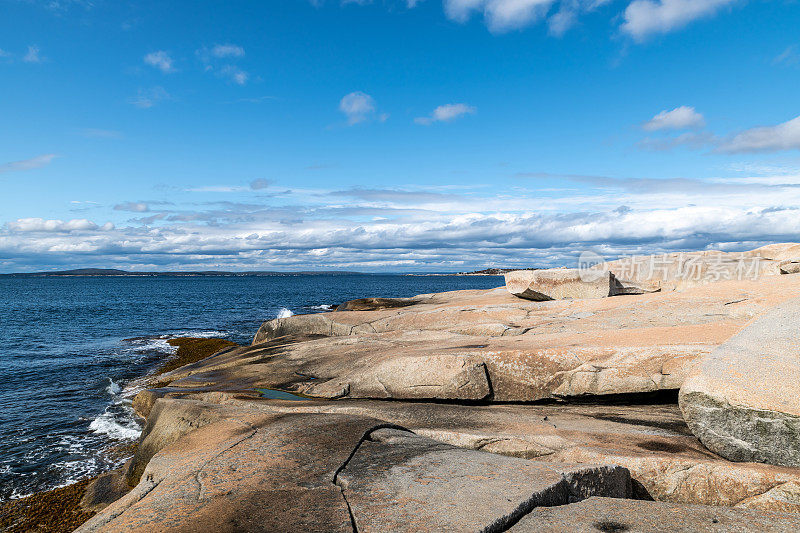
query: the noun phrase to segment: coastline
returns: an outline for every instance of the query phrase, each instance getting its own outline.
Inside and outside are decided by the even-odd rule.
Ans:
[[[698,439],[676,394],[701,361],[750,329],[754,316],[797,313],[800,277],[785,275],[779,258],[763,260],[762,276],[745,280],[686,280],[675,276],[645,285],[610,283],[612,272],[587,282],[568,269],[514,274],[520,286],[423,294],[405,299],[369,298],[344,303],[333,312],[278,318],[264,322],[249,345],[228,348],[160,376],[157,386],[137,395],[137,410],[147,417],[147,426],[126,477],[135,490],[88,521],[79,531],[89,533],[110,527],[143,532],[155,521],[168,520],[176,530],[197,528],[212,517],[225,530],[280,529],[319,531],[393,530],[412,523],[416,529],[540,531],[545,523],[561,526],[553,531],[582,530],[613,514],[630,530],[644,514],[676,528],[681,523],[709,524],[706,532],[757,524],[763,530],[796,531],[800,526],[800,465],[739,461],[715,452]],[[753,330],[755,337],[789,334],[794,322],[767,318],[767,328]],[[296,396],[292,399],[272,399],[253,392],[276,389]]]
[[[154,370],[174,350],[166,342],[166,337],[220,337],[247,344],[264,319],[296,313],[314,313],[332,309],[328,304],[374,293],[394,297],[464,288],[477,288],[500,285],[492,278],[408,278],[393,276],[228,277],[104,279],[100,277],[1,280],[9,319],[0,327],[7,343],[0,365],[7,378],[0,390],[0,398],[12,402],[6,412],[0,440],[0,499],[5,500],[26,496],[92,476],[120,464],[105,459],[104,449],[141,432],[134,415],[127,406],[138,391],[140,378]],[[35,388],[27,385],[34,381],[41,384]]]
[[[126,472],[138,444],[138,438],[135,442],[114,446],[109,450],[127,459],[121,467],[104,471],[63,486],[0,502],[0,531],[19,533],[34,531],[42,533],[68,533],[73,531],[109,504],[121,497],[131,489],[125,481]],[[203,359],[224,347],[239,346],[233,342],[225,339],[202,337],[176,337],[165,341],[176,348],[176,353],[167,356],[154,368],[127,384],[125,391],[138,393],[157,384],[159,375]],[[141,420],[143,426],[145,419],[136,410],[134,404],[133,411]]]
[[[114,527],[146,532],[154,521],[172,520],[178,530],[195,528],[213,516],[225,529],[284,528],[303,530],[389,530],[414,521],[423,529],[481,530],[498,523],[498,530],[539,531],[544,508],[557,509],[559,525],[625,512],[623,523],[644,512],[674,523],[681,517],[713,523],[721,516],[732,527],[756,523],[771,531],[795,531],[800,525],[800,465],[732,460],[699,440],[682,404],[678,406],[678,392],[702,361],[751,329],[759,345],[775,335],[791,334],[792,321],[765,319],[783,329],[753,328],[752,319],[772,313],[797,314],[800,276],[785,275],[780,257],[757,279],[685,283],[679,278],[660,280],[658,290],[615,292],[617,284],[583,280],[564,269],[516,274],[531,285],[422,294],[408,298],[365,298],[345,302],[332,312],[287,316],[263,322],[251,343],[240,345],[221,339],[172,339],[179,352],[148,377],[132,406],[148,423],[129,464],[86,483],[79,510],[88,512],[87,493],[96,512],[78,531],[92,532]],[[556,287],[580,296],[535,299],[514,294],[542,294]],[[530,496],[532,486],[541,487],[547,497]]]

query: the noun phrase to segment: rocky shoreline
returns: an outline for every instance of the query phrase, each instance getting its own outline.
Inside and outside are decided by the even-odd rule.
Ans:
[[[798,411],[800,276],[796,276],[800,245],[784,243],[737,255],[712,252],[663,256],[660,270],[647,271],[617,262],[584,271],[563,270],[508,272],[506,288],[422,295],[402,300],[375,298],[349,302],[328,313],[277,319],[263,323],[250,346],[205,346],[213,355],[199,351],[173,364],[134,399],[134,409],[148,420],[133,458],[125,468],[89,485],[96,513],[78,531],[197,531],[213,526],[214,531],[643,531],[800,531],[800,415]],[[296,394],[295,401],[265,397],[265,389]]]

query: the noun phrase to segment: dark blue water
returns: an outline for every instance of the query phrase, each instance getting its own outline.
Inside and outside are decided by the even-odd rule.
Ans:
[[[135,391],[136,379],[145,375],[172,353],[165,340],[174,336],[215,336],[247,344],[262,321],[276,317],[285,308],[296,314],[323,311],[325,306],[360,297],[405,297],[423,293],[474,288],[490,288],[502,285],[502,277],[474,277],[375,275],[323,275],[275,277],[130,277],[0,278],[0,493],[0,501],[59,486],[123,463],[126,457],[115,450],[136,440],[141,429],[130,408],[130,400]]]

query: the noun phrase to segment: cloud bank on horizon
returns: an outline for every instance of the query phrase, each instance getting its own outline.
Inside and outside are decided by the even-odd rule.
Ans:
[[[796,101],[800,67],[794,21],[800,23],[787,1],[766,5],[744,0],[315,0],[202,18],[210,4],[154,18],[115,4],[74,2],[58,4],[33,0],[8,7],[42,28],[33,34],[0,21],[0,69],[8,70],[9,95],[0,105],[9,127],[0,136],[0,188],[5,199],[0,215],[0,272],[86,267],[154,269],[452,271],[498,266],[567,265],[587,248],[607,256],[714,248],[747,249],[771,242],[800,240],[800,109]],[[92,56],[81,39],[102,37],[112,27],[120,40]],[[785,10],[785,26],[758,24],[773,19],[774,9]]]

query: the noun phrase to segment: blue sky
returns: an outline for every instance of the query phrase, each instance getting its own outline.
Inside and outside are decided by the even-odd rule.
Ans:
[[[347,269],[367,271],[455,271],[486,267],[566,264],[589,247],[608,256],[683,249],[745,249],[769,242],[800,240],[800,4],[789,0],[442,0],[162,2],[0,0],[0,272],[97,266],[136,269]]]

